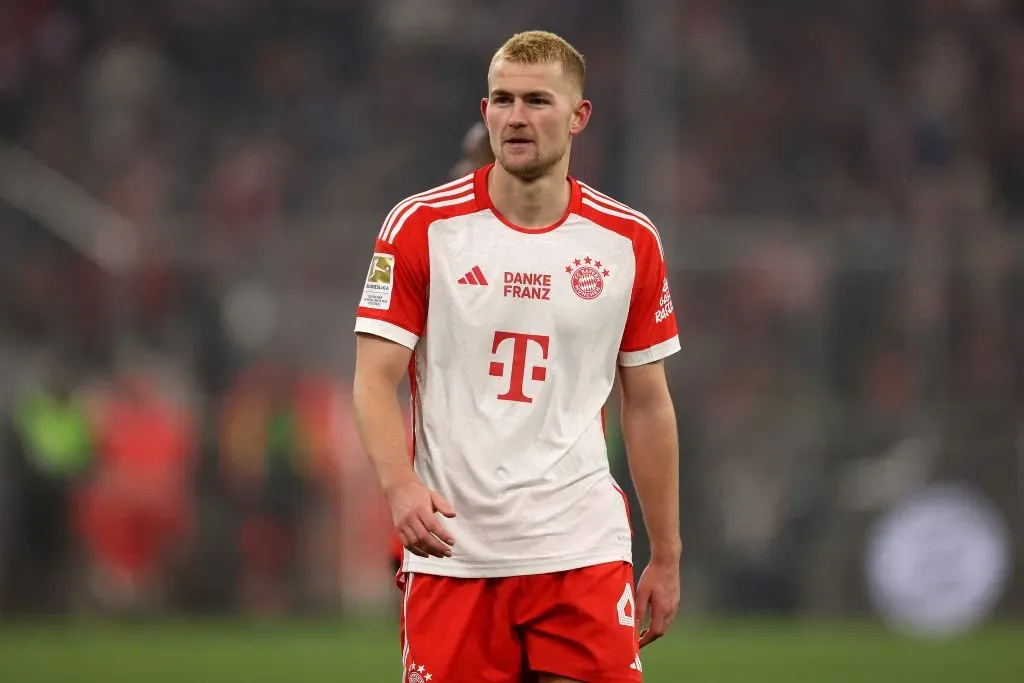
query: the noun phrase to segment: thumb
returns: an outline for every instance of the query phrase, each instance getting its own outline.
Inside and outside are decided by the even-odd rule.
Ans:
[[[456,514],[452,506],[445,498],[435,491],[431,491],[430,494],[431,500],[434,510],[449,518],[454,518]]]

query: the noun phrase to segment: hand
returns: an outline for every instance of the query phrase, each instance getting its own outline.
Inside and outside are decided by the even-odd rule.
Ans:
[[[429,489],[417,480],[405,483],[386,493],[397,535],[402,544],[414,554],[421,557],[450,557],[452,553],[450,546],[454,545],[455,541],[451,534],[436,516],[438,512],[449,519],[455,517],[455,513],[450,503],[439,494]]]
[[[642,574],[637,589],[635,610],[636,624],[639,630],[639,647],[642,648],[658,639],[666,633],[677,611],[680,599],[679,560],[662,561],[654,559],[646,568]],[[647,628],[641,628],[650,613]]]

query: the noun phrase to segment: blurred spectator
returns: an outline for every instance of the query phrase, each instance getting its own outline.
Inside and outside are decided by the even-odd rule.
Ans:
[[[190,531],[192,512],[191,481],[196,435],[193,419],[164,394],[155,379],[142,369],[132,367],[120,372],[95,400],[94,408],[97,424],[97,455],[93,476],[82,493],[77,520],[94,570],[92,589],[105,606],[116,609],[144,609],[159,606],[170,587],[166,569],[183,551],[182,545]]]
[[[332,400],[316,376],[299,372],[285,362],[258,363],[239,376],[225,403],[220,444],[220,469],[233,504],[241,515],[238,539],[241,562],[239,584],[241,606],[250,613],[281,612],[293,609],[299,604],[300,561],[304,539],[302,529],[312,522],[311,515],[320,496],[337,493],[331,482],[337,475],[330,429]]]
[[[73,369],[66,360],[53,357],[48,360],[40,386],[28,388],[19,398],[12,415],[8,416],[5,427],[7,444],[3,452],[10,461],[3,470],[14,496],[3,505],[13,536],[3,558],[7,570],[1,572],[0,610],[16,613],[26,611],[59,613],[70,607],[74,572],[78,565],[70,522],[72,501],[77,487],[93,465],[95,435],[84,405],[78,393]]]

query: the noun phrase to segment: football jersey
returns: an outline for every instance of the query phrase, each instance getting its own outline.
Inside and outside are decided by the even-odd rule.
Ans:
[[[603,427],[603,411],[619,366],[636,366],[660,360],[681,349],[658,231],[647,217],[571,178],[571,200],[561,221],[543,230],[526,230],[511,224],[494,209],[487,191],[488,165],[469,176],[399,202],[387,216],[377,238],[357,313],[355,332],[377,335],[414,350],[410,366],[415,470],[424,483],[450,501],[458,516],[444,520],[456,541],[450,558],[420,558],[405,551],[403,571],[460,577],[501,577],[561,571],[611,561],[631,561],[632,537],[626,498],[610,473]]]

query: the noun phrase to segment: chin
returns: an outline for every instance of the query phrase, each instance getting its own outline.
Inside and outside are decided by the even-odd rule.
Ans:
[[[511,175],[525,181],[530,181],[535,180],[543,176],[554,164],[541,162],[535,159],[521,162],[511,162],[506,159],[500,159],[498,163],[502,166],[503,169]]]

